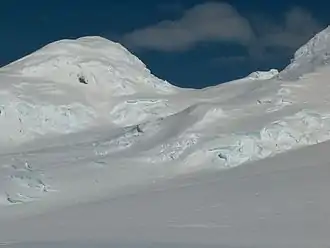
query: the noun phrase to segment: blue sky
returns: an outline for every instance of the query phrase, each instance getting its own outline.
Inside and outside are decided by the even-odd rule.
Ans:
[[[0,47],[0,65],[4,65],[25,55],[53,41],[65,38],[75,38],[88,35],[99,35],[120,42],[146,63],[153,73],[179,86],[199,88],[220,83],[243,76],[255,70],[266,70],[272,68],[283,68],[289,61],[294,51],[312,36],[330,23],[330,17],[327,12],[330,6],[326,1],[252,0],[212,1],[184,0],[135,1],[119,0],[115,1],[107,0],[80,1],[76,0],[36,1],[11,0],[2,2],[0,9],[0,28],[1,32]]]

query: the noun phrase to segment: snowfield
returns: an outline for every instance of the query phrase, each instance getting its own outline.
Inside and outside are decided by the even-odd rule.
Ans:
[[[238,247],[289,247],[300,248],[329,246],[330,202],[327,193],[329,188],[330,158],[326,155],[330,148],[330,143],[327,142],[260,161],[255,163],[225,171],[199,173],[127,190],[120,195],[116,195],[99,201],[76,205],[63,209],[59,209],[20,219],[16,217],[10,220],[2,220],[0,227],[0,238],[9,248],[78,247],[159,247],[163,248],[172,247],[184,248],[189,247],[225,248]]]
[[[298,50],[290,65],[282,71],[254,72],[244,78],[216,86],[202,89],[182,89],[154,76],[140,60],[119,44],[100,37],[90,37],[54,42],[27,56],[0,69],[0,222],[0,244],[11,247],[249,247],[328,247],[330,240],[326,232],[330,227],[330,203],[326,194],[329,184],[329,159],[327,155],[330,139],[330,68],[328,63],[330,28],[327,28]]]

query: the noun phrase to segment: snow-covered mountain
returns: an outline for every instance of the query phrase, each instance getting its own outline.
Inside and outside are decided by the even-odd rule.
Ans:
[[[291,64],[281,72],[274,69],[267,72],[255,72],[244,78],[216,86],[198,90],[178,88],[154,76],[141,61],[120,45],[99,37],[85,37],[75,40],[64,40],[52,43],[30,55],[0,69],[0,125],[1,129],[0,142],[2,148],[0,170],[0,218],[15,219],[19,215],[30,215],[62,207],[106,199],[130,188],[145,185],[192,173],[224,170],[272,157],[281,153],[330,140],[330,87],[328,82],[330,68],[327,63],[330,46],[328,27],[297,51]]]
[[[167,101],[164,95],[173,94],[178,91],[175,87],[151,74],[144,64],[137,58],[127,51],[123,46],[100,37],[85,37],[75,40],[63,40],[52,43],[31,54],[0,69],[0,103],[2,118],[0,125],[1,129],[7,131],[1,133],[0,143],[8,145],[28,141],[38,136],[53,133],[65,133],[77,131],[103,123],[127,123],[141,121],[152,112],[161,110]],[[136,109],[136,116],[129,116],[129,121],[124,110],[127,106],[133,106],[127,108]],[[141,102],[132,103],[129,99],[134,98],[129,96],[140,94]],[[150,110],[149,104],[157,101]]]
[[[176,88],[167,82],[159,79],[150,73],[143,62],[133,55],[119,43],[115,43],[101,37],[83,37],[76,40],[62,40],[54,42],[27,56],[2,68],[1,72],[15,76],[19,76],[32,81],[35,79],[44,80],[63,84],[74,87],[78,84],[86,84],[86,88],[81,88],[81,90],[91,91],[101,96],[114,96],[129,95],[140,92],[163,93],[174,92]]]

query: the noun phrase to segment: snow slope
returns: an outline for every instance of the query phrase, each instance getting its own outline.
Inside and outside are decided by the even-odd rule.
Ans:
[[[0,240],[10,248],[89,247],[159,247],[163,248],[174,247],[184,248],[189,247],[225,248],[236,247],[302,248],[317,247],[328,247],[330,240],[328,232],[330,225],[330,203],[328,195],[330,170],[328,152],[330,148],[330,143],[327,142],[237,168],[224,172],[214,172],[188,176],[151,185],[145,188],[136,188],[126,192],[126,194],[100,201],[58,210],[33,217],[0,222]]]
[[[0,137],[0,240],[27,241],[60,241],[51,235],[52,230],[57,230],[58,226],[45,231],[46,236],[38,237],[33,233],[20,231],[17,235],[8,231],[21,225],[19,218],[27,218],[26,226],[39,221],[38,215],[56,212],[71,215],[73,211],[83,212],[86,205],[88,215],[96,206],[90,203],[101,201],[99,215],[103,218],[105,209],[111,208],[109,215],[115,217],[117,210],[112,208],[107,199],[125,194],[140,187],[149,189],[150,185],[171,184],[168,180],[195,174],[197,180],[210,180],[201,175],[205,172],[217,173],[214,177],[226,180],[224,175],[233,175],[230,182],[217,185],[216,191],[220,190],[221,196],[230,199],[232,194],[230,188],[240,188],[240,176],[249,178],[250,173],[257,173],[270,163],[269,173],[256,181],[255,187],[267,189],[267,180],[274,175],[277,168],[294,168],[301,177],[292,182],[284,175],[274,181],[274,190],[280,190],[282,185],[276,186],[282,180],[292,194],[299,193],[298,186],[302,186],[300,179],[310,175],[298,164],[313,165],[306,155],[326,157],[324,149],[321,155],[312,147],[302,152],[289,153],[278,165],[273,163],[279,154],[330,140],[330,88],[328,81],[330,70],[324,57],[329,52],[328,37],[330,29],[326,29],[300,49],[290,65],[282,71],[255,72],[242,79],[199,90],[178,88],[152,75],[142,62],[120,45],[99,37],[85,37],[75,40],[64,40],[52,43],[24,58],[0,69],[0,126],[2,131]],[[264,229],[266,237],[255,240],[252,231],[244,236],[252,247],[272,244],[277,247],[272,240],[282,233],[274,215],[270,220],[271,229]],[[166,241],[155,232],[157,225],[151,221],[138,241]],[[171,191],[163,198],[175,202],[186,194],[214,194],[212,187],[188,190],[177,197]],[[246,220],[243,209],[237,208],[230,217],[238,216],[235,224]],[[246,225],[230,231],[224,245],[230,246],[234,231],[241,231],[251,223],[246,221]],[[291,218],[287,218],[287,226],[302,214],[314,216],[311,211],[303,209]],[[281,201],[290,201],[285,193],[279,196],[267,192],[269,196],[262,204],[273,197]],[[77,241],[79,232],[70,234],[69,229],[63,229],[63,236]],[[181,210],[189,207],[190,198],[179,208],[184,218],[193,217],[193,211],[186,215]],[[284,239],[282,245],[299,244],[294,235],[291,239]],[[227,211],[237,205],[242,207],[243,201],[229,202]],[[133,199],[132,208],[145,204],[142,199]],[[137,235],[135,221],[124,221]],[[196,237],[195,232],[183,228],[185,235]],[[55,215],[40,223],[53,223],[57,219]],[[245,164],[244,169],[221,172]],[[97,237],[102,230],[96,229],[89,238]],[[158,205],[157,209],[147,208],[151,213],[164,210]],[[155,196],[151,194],[145,202],[151,204]],[[316,176],[310,179],[321,188],[326,183],[318,185]],[[311,241],[316,241],[317,233],[311,232]],[[148,216],[146,212],[141,215],[140,223]],[[304,203],[305,196],[292,205]],[[247,165],[260,160],[259,166]],[[116,233],[123,228],[116,222],[119,229],[112,229]],[[125,209],[124,201],[117,209]],[[200,242],[207,243],[205,234]],[[320,168],[326,177],[327,169]],[[257,205],[249,205],[250,212]],[[265,243],[252,243],[262,239]],[[201,215],[207,219],[215,216]],[[188,241],[177,238],[179,243]],[[320,206],[315,203],[313,211]],[[249,220],[254,226],[259,223]],[[112,241],[118,237],[113,233]],[[322,236],[322,242],[328,237]],[[243,198],[245,193],[239,191]]]

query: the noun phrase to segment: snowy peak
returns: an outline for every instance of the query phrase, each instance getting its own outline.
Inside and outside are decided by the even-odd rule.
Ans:
[[[319,67],[326,65],[330,62],[330,26],[325,29],[316,35],[304,45],[296,51],[293,58],[291,62],[280,74],[280,78],[284,79],[293,80],[297,79],[304,74],[312,72]]]
[[[141,122],[155,116],[174,112],[168,105],[166,98],[180,90],[167,82],[156,77],[147,68],[145,64],[121,45],[101,37],[83,37],[75,40],[60,40],[45,46],[33,53],[0,69],[0,129],[5,131],[0,133],[0,145],[9,143],[14,145],[31,140],[49,134],[59,134],[76,132],[99,125],[121,125],[125,126],[137,121]]]
[[[92,36],[71,40],[67,39],[54,42],[29,55],[2,68],[0,72],[5,72],[27,78],[39,78],[51,81],[78,85],[77,83],[83,84],[99,88],[101,92],[111,92],[111,95],[128,95],[145,90],[151,90],[159,93],[164,92],[173,92],[175,87],[151,74],[150,70],[146,68],[145,64],[132,54],[128,50],[118,43],[113,42],[101,37]]]

